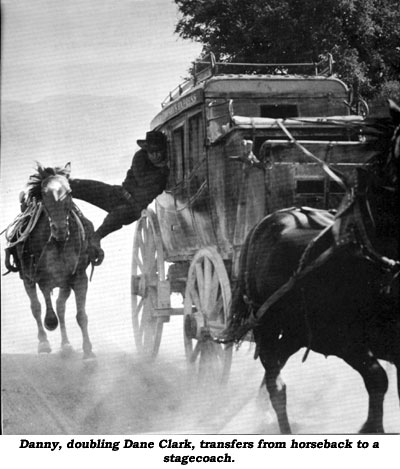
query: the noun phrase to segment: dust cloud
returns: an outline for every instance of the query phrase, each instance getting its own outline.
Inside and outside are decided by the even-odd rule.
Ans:
[[[68,335],[76,352],[66,360],[59,355],[60,339],[59,329],[48,334],[53,350],[49,356],[37,356],[37,330],[22,283],[16,273],[2,277],[2,312],[1,325],[3,432],[7,434],[140,434],[148,433],[211,434],[277,434],[278,427],[265,391],[260,389],[263,373],[261,364],[253,359],[254,346],[246,341],[233,355],[233,363],[228,384],[224,388],[209,382],[202,386],[188,377],[184,351],[182,317],[173,317],[165,324],[159,356],[150,364],[140,359],[134,344],[130,308],[130,278],[133,226],[129,226],[105,238],[102,243],[106,255],[104,263],[96,269],[88,290],[87,305],[90,336],[98,364],[87,367],[82,360],[80,331],[75,319],[75,306],[73,296],[68,300],[66,318]],[[283,372],[288,392],[288,410],[293,432],[307,434],[356,433],[366,418],[367,408],[367,394],[360,376],[340,360],[311,353],[305,363],[300,363],[304,350],[290,359]],[[394,367],[385,363],[390,383],[385,402],[385,431],[392,433],[400,433],[400,419]],[[85,214],[98,226],[106,213],[79,202]],[[17,215],[18,205],[7,205],[7,216]]]

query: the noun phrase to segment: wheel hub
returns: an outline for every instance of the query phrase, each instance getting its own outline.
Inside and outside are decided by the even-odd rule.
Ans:
[[[205,315],[201,312],[196,312],[186,316],[184,325],[185,331],[186,336],[191,339],[204,340],[210,337],[210,333],[209,328],[207,324],[207,319]]]
[[[131,283],[132,287],[132,294],[137,295],[144,297],[146,296],[147,292],[147,285],[146,276],[143,274],[139,275],[132,275]]]

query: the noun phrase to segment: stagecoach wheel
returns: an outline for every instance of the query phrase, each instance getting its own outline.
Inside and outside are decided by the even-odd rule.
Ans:
[[[208,247],[200,250],[193,259],[189,269],[184,302],[184,339],[186,359],[190,370],[196,373],[201,382],[225,383],[228,379],[232,360],[232,346],[228,346],[217,343],[213,340],[226,327],[231,300],[231,291],[229,279],[222,259],[215,248]]]
[[[134,235],[131,276],[131,298],[132,322],[136,347],[138,351],[143,357],[148,359],[155,358],[160,346],[163,328],[163,318],[156,315],[157,299],[157,288],[161,281],[165,281],[165,273],[163,249],[158,221],[152,209],[142,210],[142,216],[137,222]]]

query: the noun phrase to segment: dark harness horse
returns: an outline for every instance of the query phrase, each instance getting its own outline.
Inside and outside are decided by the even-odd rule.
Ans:
[[[28,185],[28,199],[34,209],[29,220],[32,223],[32,216],[37,220],[34,226],[24,238],[15,243],[16,253],[21,277],[30,300],[32,313],[37,323],[39,344],[38,349],[39,353],[49,353],[51,349],[41,318],[41,306],[37,293],[36,285],[38,285],[44,296],[46,307],[44,326],[49,331],[55,330],[60,322],[62,352],[67,353],[73,351],[66,332],[65,319],[66,302],[73,289],[75,294],[77,311],[76,318],[82,332],[84,359],[94,358],[88,332],[88,320],[85,307],[88,284],[88,278],[86,272],[89,262],[87,251],[88,246],[89,228],[93,233],[93,226],[87,219],[84,226],[79,216],[79,210],[74,206],[68,180],[71,166],[67,164],[64,168],[45,168],[38,164],[37,173],[30,178]],[[59,294],[56,304],[57,315],[52,306],[51,295],[54,288],[59,288]]]
[[[329,212],[324,213],[319,228],[303,210],[288,209],[273,213],[262,220],[250,232],[242,249],[238,285],[233,298],[230,323],[224,335],[226,342],[240,342],[248,331],[253,330],[257,354],[265,369],[265,382],[282,433],[291,433],[286,407],[286,387],[279,374],[289,358],[301,348],[306,347],[305,359],[309,350],[341,358],[361,374],[369,395],[368,417],[360,431],[367,433],[383,433],[383,400],[388,387],[388,378],[378,359],[390,361],[397,367],[398,392],[400,398],[400,322],[399,299],[399,189],[398,178],[400,154],[400,109],[391,102],[392,122],[389,127],[392,136],[383,140],[390,143],[381,155],[376,155],[362,168],[358,170],[356,186],[349,190],[336,216],[329,223]]]

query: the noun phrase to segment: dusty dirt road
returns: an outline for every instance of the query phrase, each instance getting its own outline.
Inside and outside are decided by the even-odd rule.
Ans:
[[[54,351],[50,355],[38,356],[37,352],[36,326],[29,307],[29,300],[17,275],[2,277],[1,357],[3,434],[24,434],[134,434],[155,433],[216,434],[220,433],[243,434],[277,434],[278,428],[266,396],[259,397],[259,388],[263,374],[261,364],[253,359],[254,349],[246,342],[235,352],[229,383],[225,388],[218,388],[212,382],[202,388],[188,381],[184,354],[182,317],[175,317],[165,326],[159,356],[151,365],[140,362],[134,345],[130,309],[130,265],[125,246],[131,246],[132,232],[120,230],[112,239],[105,238],[104,244],[107,254],[105,261],[95,274],[89,288],[87,305],[90,335],[97,358],[97,366],[83,364],[81,351],[81,335],[74,316],[74,301],[68,301],[66,322],[70,340],[77,352],[65,360],[58,353],[60,338],[58,329],[48,335]],[[360,376],[340,360],[311,353],[305,364],[301,362],[304,350],[290,358],[282,373],[288,389],[288,411],[294,433],[324,434],[357,432],[366,417],[367,407],[367,394]],[[386,365],[390,381],[389,391],[385,400],[385,431],[400,434],[400,415],[394,367]],[[117,259],[127,259],[116,268]]]
[[[245,352],[235,358],[229,385],[222,389],[209,383],[203,387],[191,384],[185,372],[184,361],[167,361],[161,357],[150,365],[143,364],[129,353],[99,353],[96,363],[84,363],[79,352],[66,359],[55,353],[42,356],[30,354],[3,354],[2,359],[3,434],[94,434],[197,433],[254,433],[273,434],[279,432],[267,399],[257,391],[262,375],[261,367]],[[356,433],[365,416],[367,400],[363,385],[357,374],[337,360],[311,355],[306,364],[300,364],[301,356],[296,356],[288,366],[285,378],[288,385],[289,409],[294,433]],[[395,390],[394,369],[388,368],[391,385],[385,403],[385,426],[387,432],[400,433],[400,414]]]
[[[2,355],[3,434],[134,434],[160,432],[219,432],[229,419],[228,411],[229,405],[221,391],[210,386],[204,392],[190,386],[184,369],[161,361],[147,365],[134,360],[127,354],[119,353],[103,354],[98,356],[96,363],[85,363],[78,353],[66,359],[56,353],[47,355],[8,354]],[[226,401],[226,411],[214,411],[221,408],[222,401]]]

